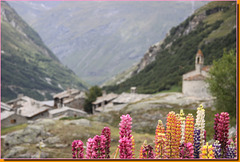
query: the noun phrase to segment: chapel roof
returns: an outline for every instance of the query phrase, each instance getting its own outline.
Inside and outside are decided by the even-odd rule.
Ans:
[[[201,50],[199,49],[196,56],[199,56],[204,57],[204,56]]]

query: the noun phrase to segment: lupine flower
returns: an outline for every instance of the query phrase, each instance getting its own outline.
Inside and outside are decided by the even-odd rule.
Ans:
[[[194,158],[193,152],[194,154],[194,148],[192,144],[193,143],[188,142],[187,144],[185,143],[181,145],[180,150],[180,158],[184,158],[182,159],[186,158],[190,158],[190,159]]]
[[[86,158],[88,159],[92,159],[93,147],[93,139],[91,138],[89,138],[87,142]]]
[[[193,144],[194,142],[194,137],[193,139],[194,135],[194,119],[192,114],[188,114],[186,118],[185,131],[185,143],[189,143],[189,142]]]
[[[176,113],[172,111],[170,112],[169,112],[167,117],[166,132],[166,136],[165,157],[168,158],[178,158],[179,156],[179,152],[180,140],[175,138],[181,134],[181,129],[180,124],[179,126],[180,121],[177,118],[175,114]],[[178,129],[179,127],[180,129]]]
[[[147,144],[147,141],[145,140],[143,144],[141,146],[140,150],[139,159],[143,159],[143,150],[144,146],[148,145]]]
[[[165,134],[165,130],[163,124],[161,120],[158,120],[158,124],[156,128],[155,135],[155,146],[156,158],[162,158],[164,157],[164,153],[165,147],[166,138],[164,132]]]
[[[119,155],[121,159],[131,159],[133,155],[132,154],[132,142],[131,138],[130,140],[126,137],[124,137],[120,139],[119,142],[120,143],[119,148],[120,155]]]
[[[199,158],[200,150],[201,146],[200,148],[200,129],[195,128],[194,131],[194,158]]]
[[[185,122],[186,124],[185,119],[184,115],[185,115],[183,111],[183,109],[180,110],[180,114],[181,128],[181,143],[182,145],[185,141]]]
[[[227,148],[226,151],[227,151],[226,154],[226,158],[231,158],[232,159],[236,157],[236,148],[234,143],[232,139],[231,138],[228,142]]]
[[[201,149],[202,154],[201,152],[200,157],[200,158],[205,159],[214,159],[215,158],[214,153],[214,147],[211,146],[213,145],[208,145],[208,141],[206,144],[207,145],[204,145]]]
[[[120,154],[119,153],[120,158],[125,159],[131,159],[133,157],[132,148],[132,141],[131,136],[132,138],[131,131],[132,133],[131,128],[132,128],[131,123],[132,125],[132,119],[129,114],[125,115],[122,115],[121,117],[121,121],[119,125],[120,126],[120,130],[119,134],[120,134],[119,146],[119,150]]]
[[[153,148],[153,147],[149,145],[145,145],[142,150],[142,153],[143,159],[154,159]]]
[[[175,141],[176,143],[176,147],[177,145],[176,150],[176,154],[175,158],[179,158],[180,152],[180,148],[179,148],[181,144],[181,122],[180,115],[176,115],[176,133],[175,131],[176,135]]]
[[[215,130],[215,134],[214,138],[218,140],[220,142],[222,151],[222,157],[225,158],[226,158],[227,149],[226,145],[227,146],[228,137],[229,127],[229,114],[227,112],[223,112],[219,115],[215,114],[215,124],[214,126]]]
[[[93,147],[92,145],[93,150],[92,154],[92,158],[96,159],[101,158],[105,158],[105,154],[106,142],[106,137],[103,135],[100,136],[96,135],[93,139]]]
[[[197,109],[197,113],[195,127],[198,129],[200,129],[200,146],[202,147],[204,145],[205,141],[204,139],[205,139],[204,135],[205,127],[205,118],[204,120],[205,116],[205,109],[204,111],[203,107],[201,103],[200,105]]]
[[[75,158],[80,158],[78,159],[84,158],[84,153],[83,142],[80,140],[74,140],[72,143],[72,157]]]
[[[135,149],[135,143],[134,136],[131,137],[132,143],[132,154],[133,154],[132,158],[135,158],[135,153],[134,155]]]
[[[166,137],[164,133],[159,133],[157,137],[156,139],[155,137],[155,148],[156,158],[164,158],[165,156],[165,149],[166,141]]]
[[[221,153],[221,145],[218,140],[216,140],[213,145],[214,149],[215,157],[216,159],[221,158],[222,154]]]
[[[111,136],[111,132],[110,128],[106,127],[104,127],[103,131],[102,129],[102,134],[100,135],[104,135],[106,139],[106,143],[105,146],[106,144],[105,151],[105,158],[110,158],[110,150]]]

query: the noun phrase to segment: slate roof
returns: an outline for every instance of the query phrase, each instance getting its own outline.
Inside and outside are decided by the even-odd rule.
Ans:
[[[69,89],[65,91],[64,91],[53,96],[53,98],[58,98],[62,99],[63,98],[70,97],[70,95],[74,95],[75,94],[80,93],[80,90],[74,89]]]
[[[54,114],[62,112],[68,111],[71,110],[69,111],[79,112],[84,114],[88,114],[84,111],[80,110],[68,107],[61,107],[63,108],[52,109],[54,110],[49,110],[49,114]]]
[[[11,106],[5,103],[1,102],[1,109],[9,111],[13,109],[10,107]]]
[[[104,101],[110,101],[118,97],[118,95],[113,93],[110,93],[104,96],[97,97],[97,100],[91,104],[98,104],[103,102]]]
[[[2,112],[1,113],[1,120],[3,120],[16,113],[13,111],[4,111]]]
[[[201,74],[196,74],[198,75],[191,76],[187,78],[183,79],[186,81],[191,81],[204,80],[206,77]]]

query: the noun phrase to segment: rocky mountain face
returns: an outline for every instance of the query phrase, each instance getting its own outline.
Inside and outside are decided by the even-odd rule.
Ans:
[[[194,14],[189,17],[179,25],[171,29],[163,41],[160,42],[151,46],[137,65],[132,68],[134,70],[127,70],[126,77],[126,81],[122,80],[120,81],[115,79],[114,82],[110,82],[112,85],[118,83],[116,86],[109,86],[105,88],[108,90],[118,92],[118,93],[129,90],[131,86],[137,86],[140,93],[153,93],[164,90],[169,90],[174,89],[180,91],[181,89],[181,82],[183,74],[194,69],[194,63],[195,55],[198,49],[202,49],[205,59],[205,64],[210,65],[214,59],[220,58],[225,50],[235,49],[236,41],[236,2],[212,2],[197,10]]]
[[[119,73],[129,68],[135,63],[140,61],[146,50],[151,44],[155,43],[164,38],[170,27],[176,25],[182,21],[193,12],[193,8],[196,9],[207,2],[117,2],[62,2],[54,5],[50,5],[46,2],[39,4],[27,2],[18,5],[18,2],[10,2],[16,9],[40,34],[44,41],[58,57],[62,63],[70,68],[79,76],[90,84],[100,84]],[[33,17],[25,13],[32,13]]]
[[[1,2],[1,14],[2,18],[1,23],[1,35],[2,37],[1,48],[1,97],[2,101],[6,101],[17,97],[18,94],[22,93],[36,99],[41,100],[48,99],[52,99],[51,94],[61,91],[66,88],[70,86],[77,88],[86,89],[86,87],[73,72],[69,69],[63,66],[58,59],[46,46],[42,41],[38,34],[26,23],[21,19],[13,9],[9,6],[7,2]]]

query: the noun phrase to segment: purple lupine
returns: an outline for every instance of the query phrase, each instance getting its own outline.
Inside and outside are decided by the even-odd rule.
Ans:
[[[102,129],[102,134],[100,135],[104,135],[106,139],[106,143],[105,146],[106,144],[105,151],[105,158],[110,158],[110,154],[109,156],[110,152],[110,148],[111,136],[111,132],[110,128],[106,127],[104,127],[103,131]]]
[[[217,140],[220,142],[222,151],[222,157],[225,158],[226,158],[227,154],[226,156],[227,149],[226,151],[227,147],[228,138],[229,128],[229,114],[226,112],[222,112],[219,117],[219,122],[216,129],[217,129]]]
[[[149,145],[145,145],[147,146],[144,146],[142,151],[143,159],[154,159],[153,148],[153,147]]]
[[[226,158],[231,158],[232,159],[236,157],[236,148],[234,143],[232,139],[229,139],[228,142],[226,150]]]
[[[119,118],[121,118],[121,122],[119,124],[120,127],[119,128],[120,132],[119,130],[120,137],[119,144],[119,150],[120,154],[119,155],[121,159],[131,159],[133,157],[132,148],[132,134],[131,136],[132,129],[131,131],[132,125],[132,119],[128,113],[127,115],[123,115]]]
[[[87,142],[86,158],[88,159],[92,159],[93,147],[93,139],[91,138],[89,138]]]
[[[200,129],[196,129],[195,127],[194,132],[194,158],[199,158],[200,148]]]
[[[217,140],[218,136],[217,138],[218,132],[218,127],[220,116],[218,113],[216,115],[215,113],[214,126],[215,133],[214,136],[214,140]]]
[[[93,147],[92,145],[93,150],[92,154],[92,158],[97,159],[105,158],[105,155],[106,139],[104,135],[98,136],[97,134],[93,139]]]
[[[185,143],[180,146],[180,158],[187,158],[191,159],[194,158],[194,148],[191,142],[186,143],[188,144]]]
[[[221,150],[221,145],[218,140],[216,140],[213,145],[214,149],[215,157],[216,159],[221,158],[222,155]]]
[[[74,140],[72,143],[72,157],[75,158],[80,158],[78,159],[84,158],[84,153],[83,142],[80,140]]]

